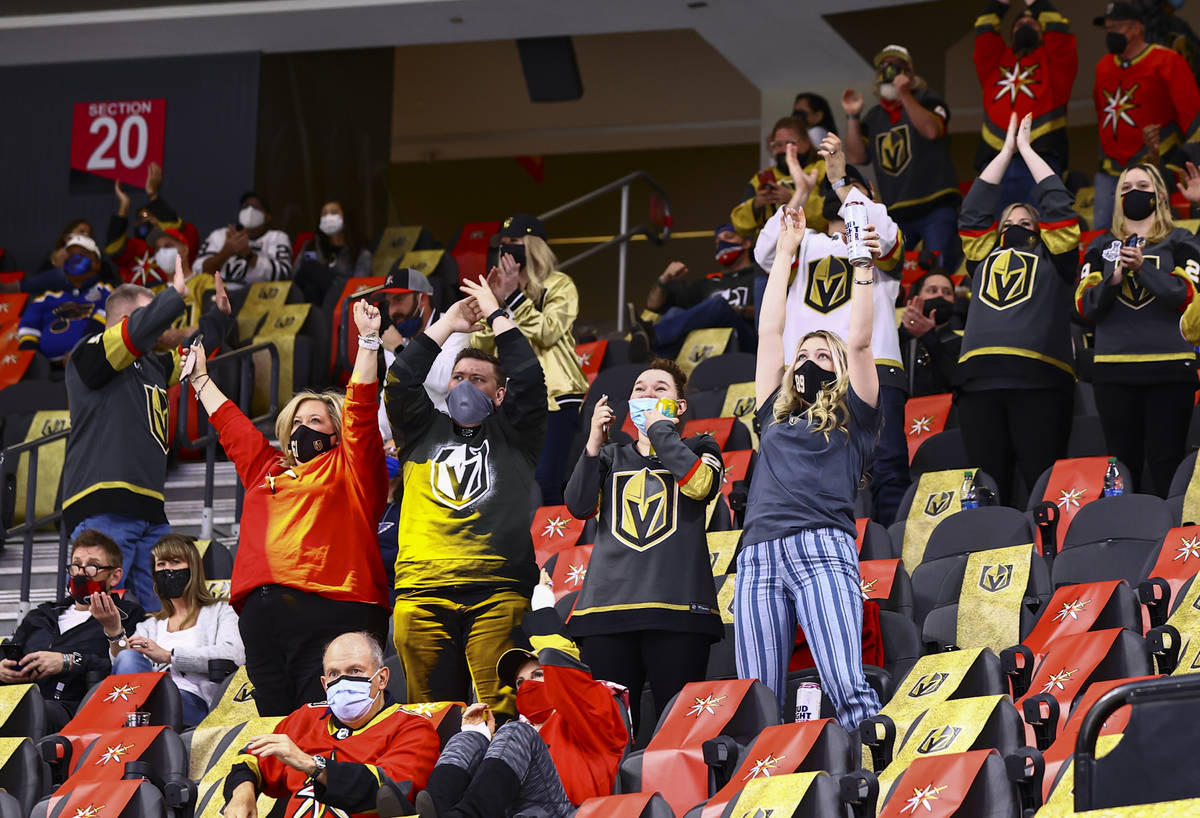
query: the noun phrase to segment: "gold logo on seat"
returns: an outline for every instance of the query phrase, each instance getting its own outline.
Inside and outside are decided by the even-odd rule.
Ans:
[[[950,748],[962,731],[961,727],[947,725],[940,728],[935,728],[930,731],[918,746],[917,753],[925,755],[945,752]]]
[[[950,509],[955,497],[956,492],[953,490],[948,491],[936,492],[929,494],[924,511],[925,515],[933,517],[940,516]]]
[[[1013,564],[997,564],[995,565],[983,565],[978,583],[979,587],[988,593],[995,593],[1005,589],[1012,583]]]

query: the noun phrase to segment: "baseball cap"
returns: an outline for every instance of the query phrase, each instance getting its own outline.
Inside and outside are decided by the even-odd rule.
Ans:
[[[524,213],[519,213],[511,216],[504,221],[499,233],[501,237],[518,238],[528,235],[533,235],[544,240],[548,237],[543,223],[535,217]]]
[[[417,269],[409,267],[402,266],[401,260],[397,260],[390,270],[384,283],[376,292],[400,294],[414,292],[433,294],[433,289],[427,277]]]
[[[722,233],[728,231],[733,232],[737,232],[733,225],[729,223],[725,223],[720,225],[715,228],[714,233],[714,238],[719,236]]]
[[[512,648],[503,653],[496,665],[497,675],[502,685],[515,688],[515,677],[521,666],[531,660],[537,661],[538,657],[530,651],[520,648]]]
[[[891,44],[886,46],[879,52],[875,56],[873,62],[874,67],[878,68],[884,60],[890,57],[900,59],[911,67],[913,64],[910,52],[905,46]]]
[[[1143,14],[1134,3],[1119,0],[1107,4],[1105,14],[1094,18],[1093,23],[1097,26],[1103,26],[1107,20],[1144,22]]]
[[[93,238],[84,234],[71,234],[66,240],[63,248],[80,247],[98,258],[100,257],[99,249]]]
[[[158,238],[167,237],[186,244],[186,240],[182,233],[176,229],[157,227],[146,236],[145,243],[153,248]]]

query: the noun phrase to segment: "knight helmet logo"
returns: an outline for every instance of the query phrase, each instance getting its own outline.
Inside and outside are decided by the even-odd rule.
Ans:
[[[490,444],[485,439],[479,448],[474,448],[465,443],[445,446],[436,453],[430,463],[430,476],[432,492],[437,502],[452,509],[461,509],[484,497],[491,489]]]
[[[898,175],[906,169],[910,162],[912,157],[910,132],[908,124],[902,124],[876,136],[876,152],[881,169],[886,173],[893,176]]]
[[[1032,253],[1011,249],[1006,249],[989,255],[983,266],[980,299],[996,310],[1004,310],[1018,305],[1028,300],[1031,296],[1035,280],[1039,257]]]
[[[244,682],[233,696],[232,700],[237,703],[243,703],[254,699],[254,686],[249,682]]]
[[[921,676],[916,682],[910,690],[908,694],[908,698],[918,698],[930,695],[934,693],[941,688],[950,675],[948,672],[935,672]]]
[[[989,593],[996,593],[1010,586],[1012,580],[1013,564],[996,564],[994,565],[986,565],[982,567],[978,584],[980,588]]]
[[[165,455],[168,451],[168,431],[169,427],[168,412],[168,396],[166,390],[151,384],[143,384],[145,392],[148,425],[153,437],[160,446]]]
[[[1154,301],[1155,297],[1152,292],[1142,284],[1137,271],[1126,271],[1118,293],[1118,300],[1130,308],[1136,310],[1140,310]],[[1152,263],[1157,269],[1159,260],[1157,256],[1145,255],[1144,262]]]
[[[850,299],[850,279],[851,275],[847,259],[835,256],[827,256],[811,262],[808,266],[808,279],[804,300],[805,304],[815,311],[824,314],[828,314],[847,304]]]
[[[616,472],[613,477],[613,501],[611,532],[621,543],[637,551],[643,551],[658,544],[675,531],[678,487],[667,471],[645,468],[635,471]]]
[[[733,416],[738,417],[742,417],[752,415],[755,409],[756,401],[754,396],[738,398],[733,407]]]
[[[961,727],[947,725],[942,727],[932,729],[917,747],[917,753],[924,755],[942,753],[949,749],[962,731]]]
[[[949,491],[935,492],[928,496],[924,511],[925,515],[933,517],[939,516],[950,510],[956,494],[954,490]]]

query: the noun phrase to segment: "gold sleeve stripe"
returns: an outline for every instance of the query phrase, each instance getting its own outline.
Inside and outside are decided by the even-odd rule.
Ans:
[[[982,33],[981,29],[985,31],[992,31],[998,28],[1001,21],[999,16],[995,14],[983,14],[976,19],[974,25],[977,34]]]
[[[997,233],[997,225],[994,221],[991,225],[981,230],[960,230],[960,235],[962,242],[964,253],[967,259],[973,261],[980,261],[986,258],[996,243]]]
[[[577,661],[581,660],[578,649],[574,642],[560,634],[548,634],[530,636],[530,643],[536,653],[544,649],[552,649],[567,654]]]
[[[121,370],[131,365],[140,356],[128,334],[128,318],[124,318],[118,325],[106,329],[103,334],[103,344],[107,361],[116,370]]]
[[[1080,230],[1076,219],[1073,218],[1049,223],[1039,223],[1042,240],[1053,255],[1058,255],[1078,249],[1080,239]]]
[[[679,483],[682,494],[694,500],[703,500],[707,497],[712,487],[716,475],[721,473],[722,469],[707,459],[712,457],[706,453],[699,458],[687,476]],[[705,464],[710,468],[700,468]]]
[[[1101,273],[1097,272],[1092,272],[1081,279],[1077,287],[1075,295],[1075,304],[1077,312],[1084,317],[1088,317],[1084,311],[1083,302],[1083,296],[1087,290],[1099,284],[1102,279]]]

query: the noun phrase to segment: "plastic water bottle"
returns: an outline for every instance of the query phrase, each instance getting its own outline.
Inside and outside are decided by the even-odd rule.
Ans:
[[[1103,489],[1103,496],[1108,497],[1120,495],[1124,493],[1123,479],[1119,471],[1115,457],[1109,457],[1104,478]]]
[[[963,510],[976,508],[979,506],[977,493],[974,481],[973,473],[970,471],[965,471],[962,485],[960,489],[960,503]]]

